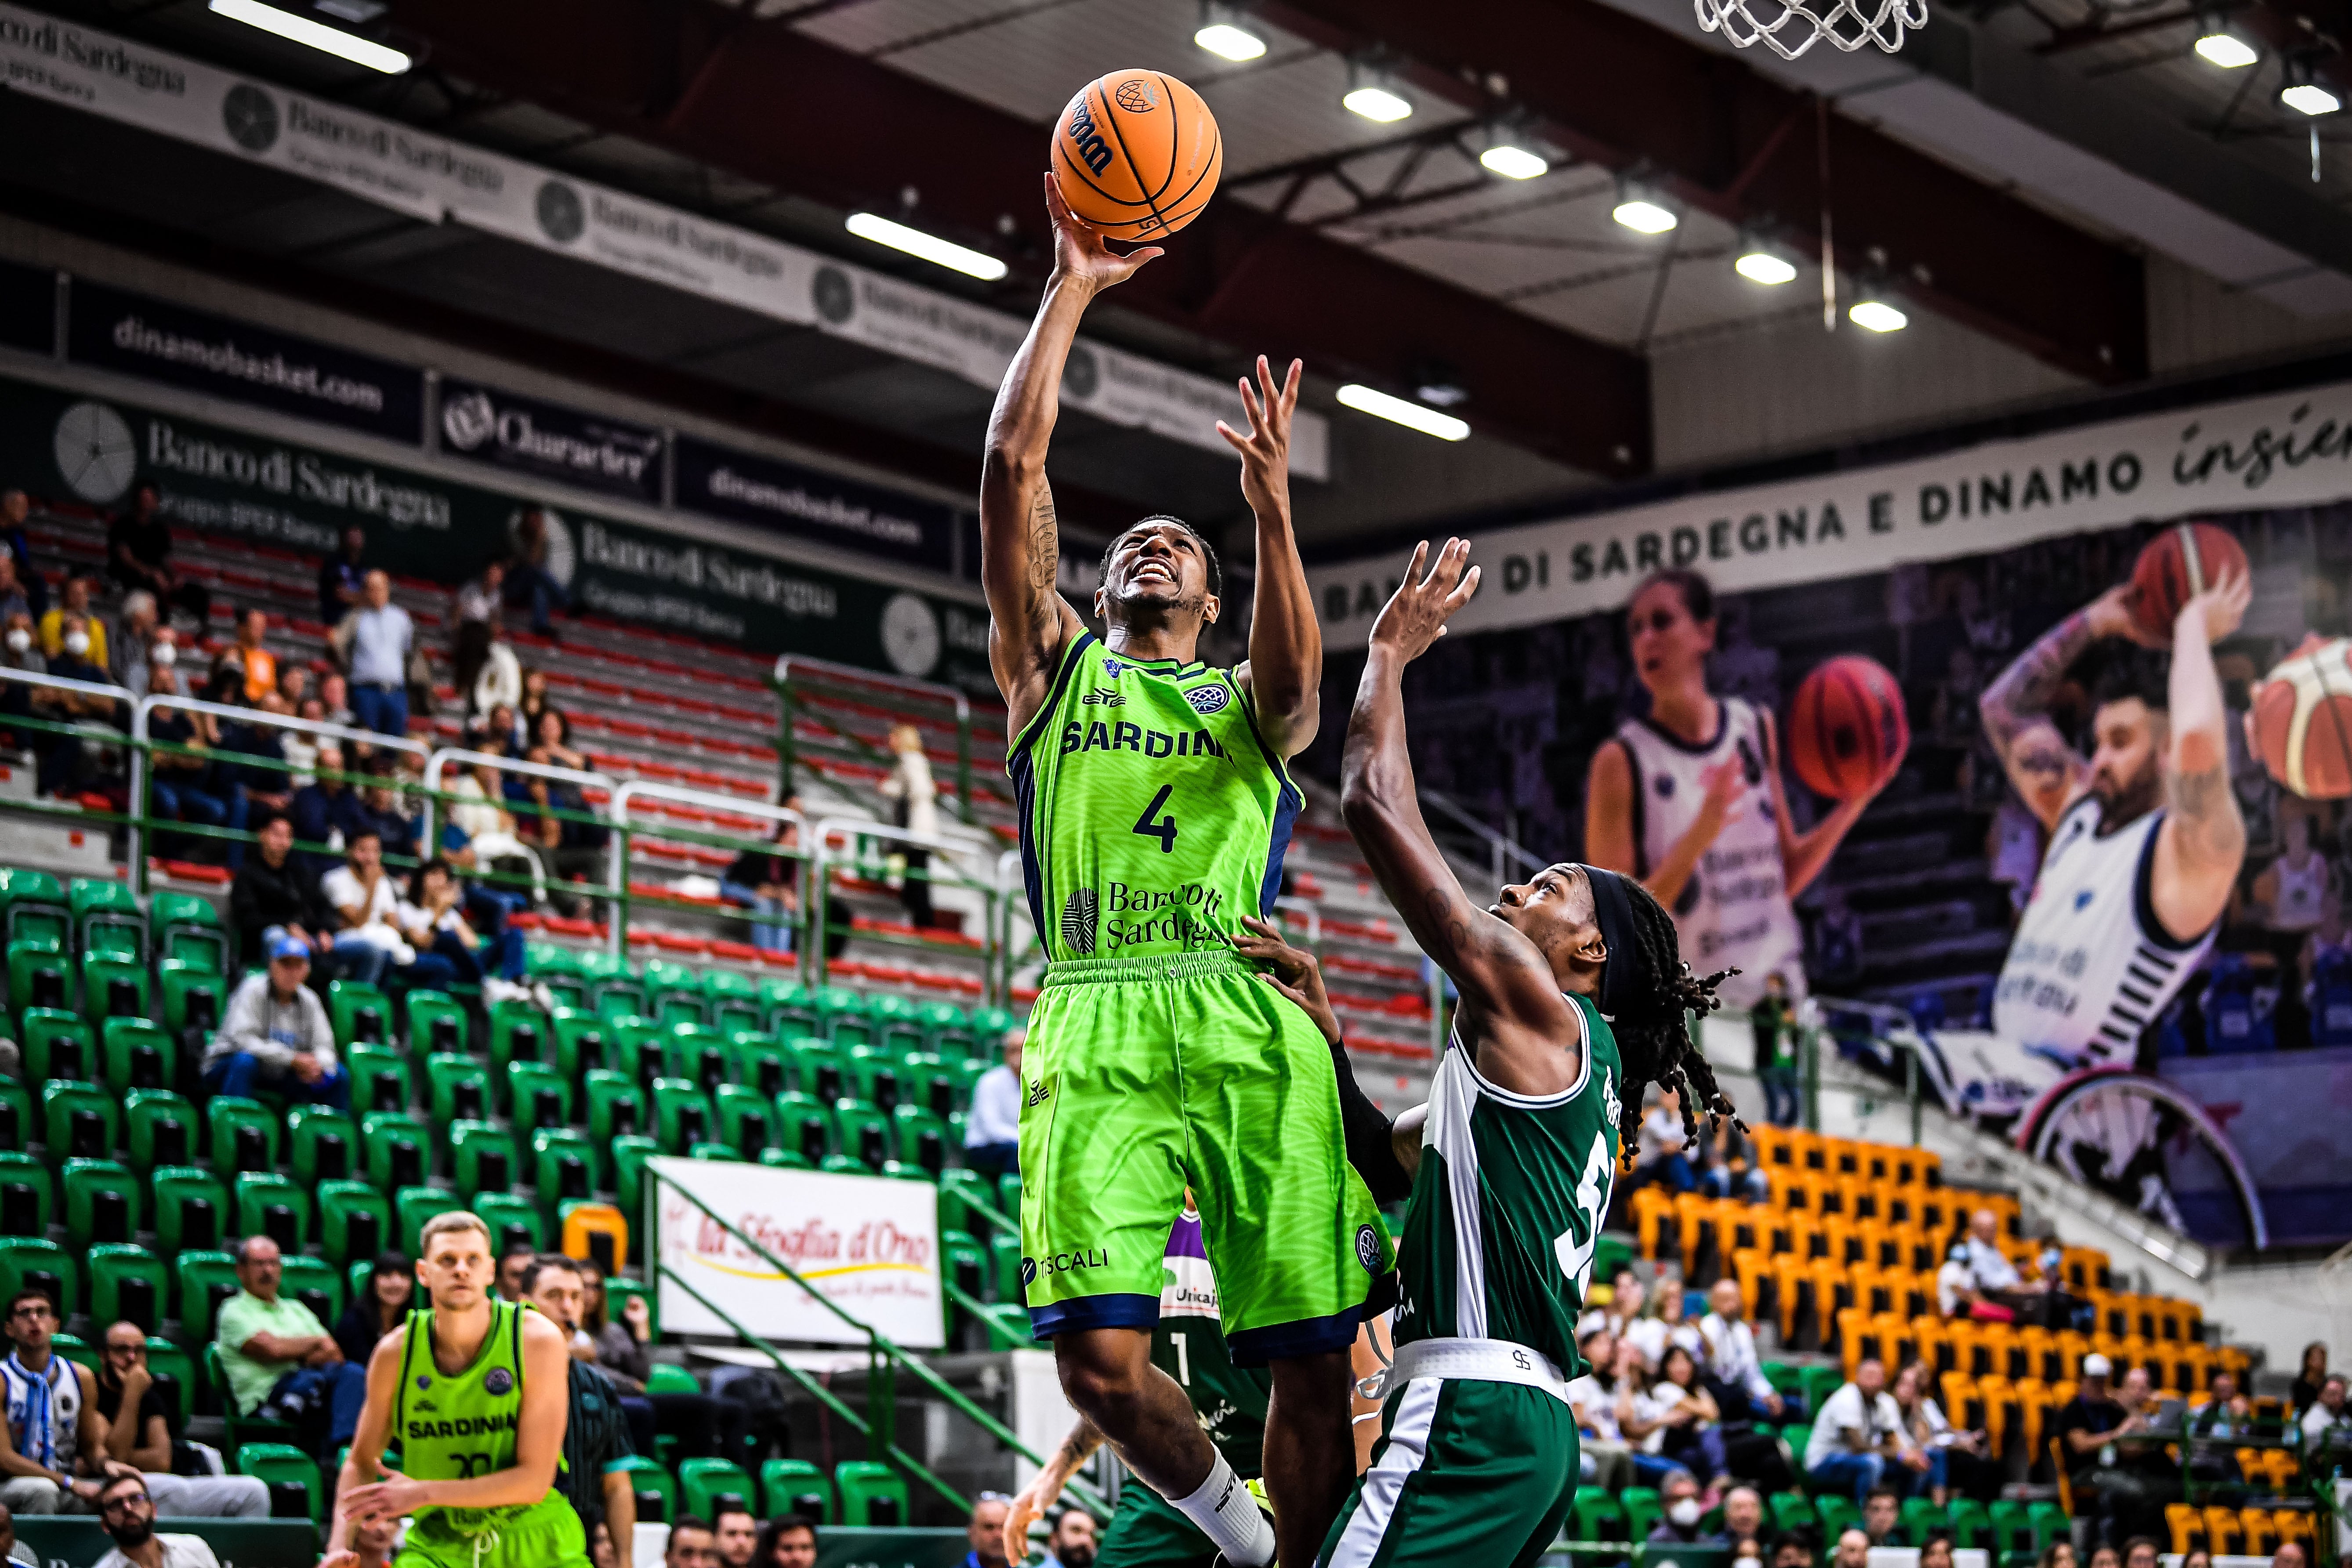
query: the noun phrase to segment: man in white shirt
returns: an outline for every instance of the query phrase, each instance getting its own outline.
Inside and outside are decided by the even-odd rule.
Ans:
[[[393,877],[383,869],[382,833],[371,824],[360,823],[346,837],[345,863],[328,871],[320,879],[320,894],[343,922],[334,936],[332,954],[338,976],[380,984],[386,969],[395,962],[405,963],[415,957],[398,923],[399,897]]]
[[[1020,1072],[1026,1030],[1017,1027],[1007,1031],[1002,1043],[1003,1061],[974,1081],[966,1124],[965,1164],[970,1168],[992,1175],[1017,1170],[1018,1131],[1024,1092]]]
[[[1979,1299],[1970,1265],[1970,1250],[1968,1241],[1952,1243],[1945,1263],[1938,1269],[1936,1277],[1938,1310],[1946,1318],[1968,1315]]]
[[[391,583],[385,571],[369,571],[363,582],[362,598],[336,633],[348,662],[350,700],[360,726],[378,733],[405,737],[408,720],[406,668],[415,633],[408,613],[391,602]]]
[[[2302,1422],[2302,1430],[2308,1448],[2315,1439],[2341,1443],[2352,1439],[2352,1412],[2347,1409],[2347,1376],[2343,1373],[2330,1373],[2322,1384],[2317,1399],[2305,1413]]]
[[[1738,1281],[1728,1277],[1719,1279],[1709,1290],[1710,1310],[1698,1326],[1707,1368],[1721,1388],[1718,1401],[1725,1422],[1769,1418],[1776,1421],[1794,1418],[1788,1403],[1763,1375],[1752,1328],[1743,1319],[1743,1304]]]
[[[1853,1380],[1841,1386],[1826,1400],[1815,1419],[1804,1458],[1804,1468],[1811,1479],[1836,1489],[1851,1491],[1858,1505],[1890,1474],[1891,1462],[1903,1459],[1909,1447],[1898,1407],[1886,1390],[1886,1373],[1882,1361],[1867,1357],[1858,1364]]]
[[[114,1543],[113,1549],[99,1559],[95,1568],[220,1568],[216,1554],[201,1536],[156,1533],[154,1506],[142,1474],[120,1474],[108,1480],[98,1500],[101,1525]]]
[[[1972,1214],[1965,1244],[1971,1283],[1978,1292],[1990,1294],[2019,1292],[2028,1289],[2021,1274],[1999,1247],[1998,1215],[1991,1209],[1979,1209]]]

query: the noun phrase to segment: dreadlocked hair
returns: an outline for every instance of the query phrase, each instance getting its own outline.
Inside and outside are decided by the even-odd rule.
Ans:
[[[1653,1081],[1677,1095],[1688,1148],[1695,1146],[1699,1136],[1694,1101],[1707,1110],[1711,1130],[1727,1117],[1747,1131],[1696,1043],[1691,1014],[1701,1019],[1720,1006],[1716,986],[1739,971],[1727,969],[1702,977],[1680,956],[1677,933],[1669,912],[1638,881],[1627,877],[1623,880],[1633,916],[1635,953],[1610,955],[1612,963],[1630,956],[1636,963],[1638,978],[1633,1002],[1622,1007],[1611,1021],[1625,1075],[1620,1120],[1621,1147],[1629,1158],[1640,1133],[1643,1086]]]

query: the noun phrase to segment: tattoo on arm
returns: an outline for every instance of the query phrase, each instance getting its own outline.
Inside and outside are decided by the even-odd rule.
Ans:
[[[2236,860],[2243,855],[2245,828],[2230,785],[2225,763],[2194,773],[2178,773],[2170,779],[2169,803],[2179,826],[2180,844],[2196,859],[2205,861]]]
[[[1041,478],[1030,514],[1028,544],[1033,610],[1055,591],[1058,576],[1058,538],[1056,512],[1049,482]]]
[[[1432,886],[1424,892],[1423,904],[1430,931],[1436,938],[1440,951],[1431,953],[1442,965],[1446,959],[1462,957],[1470,949],[1471,925],[1465,902],[1456,888],[1446,886]]]
[[[2004,753],[2030,723],[2046,715],[2050,704],[2067,670],[2093,640],[2087,612],[2077,612],[2035,642],[1997,679],[1982,698],[1981,710],[1987,731],[1997,750]]]

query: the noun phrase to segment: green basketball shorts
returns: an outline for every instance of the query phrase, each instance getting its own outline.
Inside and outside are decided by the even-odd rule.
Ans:
[[[1220,952],[1054,963],[1030,1017],[1023,1068],[1027,1088],[1021,1124],[1023,1283],[1034,1333],[1042,1340],[1066,1331],[1117,1327],[1150,1331],[1159,1321],[1166,1240],[1189,1184],[1198,1206],[1228,1346],[1236,1365],[1346,1350],[1353,1342],[1370,1286],[1392,1268],[1392,1251],[1374,1203],[1345,1157],[1331,1051],[1310,1020],[1234,952]]]
[[[392,1561],[390,1568],[592,1568],[584,1534],[578,1514],[559,1494],[551,1492],[538,1503],[516,1510],[512,1518],[478,1534],[459,1532],[444,1522],[437,1509],[419,1514]],[[620,1543],[625,1559],[628,1547]]]
[[[1150,1487],[1130,1476],[1121,1489],[1117,1510],[1101,1539],[1096,1568],[1211,1568],[1218,1549],[1190,1520]]]
[[[1520,1384],[1423,1376],[1391,1393],[1383,1407],[1381,1441],[1318,1556],[1318,1568],[1406,1568],[1410,1565],[1531,1565],[1559,1537],[1579,1482],[1578,1431],[1570,1405],[1551,1393]]]

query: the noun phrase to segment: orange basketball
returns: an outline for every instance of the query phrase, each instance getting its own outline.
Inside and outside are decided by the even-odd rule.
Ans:
[[[2352,640],[2323,641],[2314,635],[2276,667],[2255,689],[2251,717],[2253,744],[2272,777],[2299,795],[2315,800],[2352,797]]]
[[[1052,148],[1052,167],[1064,198],[1076,216],[1109,237],[1158,240],[1194,219],[1213,195],[1222,171],[1222,139],[1213,117],[1197,93],[1178,79],[1153,70],[1128,69],[1111,72],[1085,87],[1068,102],[1057,123]]]
[[[1838,656],[1815,668],[1800,685],[1786,722],[1788,752],[1800,778],[1817,794],[1843,800],[1866,794],[1892,775],[1907,752],[1909,732],[1902,692],[1893,674],[1873,660],[1859,656]]]
[[[2132,581],[2138,591],[2134,615],[2142,629],[2158,638],[2170,638],[2174,622],[2188,599],[2230,575],[2248,571],[2248,557],[2236,538],[2216,524],[2197,522],[2170,526],[2145,545],[2135,563]]]

